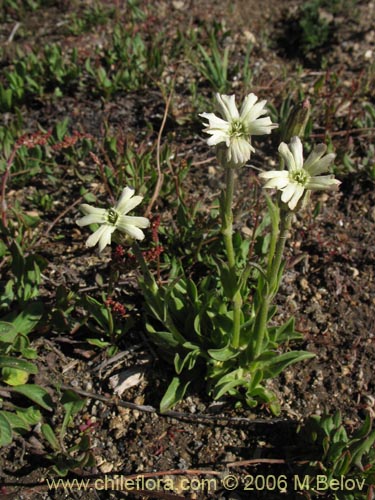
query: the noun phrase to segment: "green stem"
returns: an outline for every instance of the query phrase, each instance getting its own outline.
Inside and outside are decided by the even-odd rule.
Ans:
[[[222,226],[221,231],[223,235],[228,261],[230,269],[235,271],[235,256],[232,237],[233,231],[233,219],[232,206],[234,190],[234,168],[225,168],[225,182],[226,186],[223,195],[222,220]]]
[[[280,220],[280,228],[279,237],[277,242],[276,249],[273,261],[268,278],[269,288],[270,286],[269,292],[272,298],[274,297],[278,289],[278,278],[284,250],[286,241],[291,225],[293,214],[292,212],[282,210]]]
[[[225,179],[226,183],[225,192],[223,192],[222,213],[222,224],[221,231],[223,236],[229,267],[230,273],[237,277],[237,273],[234,248],[232,236],[233,234],[233,215],[232,208],[234,189],[234,169],[226,167],[225,170]],[[232,347],[236,349],[239,347],[240,339],[241,314],[242,304],[243,303],[240,290],[237,290],[233,296],[232,300],[233,304],[233,321],[232,342]]]
[[[280,211],[279,206],[274,204],[266,193],[266,199],[268,207],[271,220],[271,236],[268,251],[267,276],[269,276],[271,272],[272,265],[278,239],[279,234],[280,216]]]
[[[134,242],[132,248],[139,265],[140,265],[143,277],[145,284],[150,291],[155,295],[157,294],[158,288],[157,284],[151,273],[148,268],[147,264],[137,242]]]
[[[277,241],[275,253],[267,276],[267,282],[263,291],[261,300],[261,304],[256,316],[254,332],[255,332],[254,347],[253,355],[255,359],[262,353],[264,338],[266,334],[267,326],[267,321],[270,307],[278,289],[280,268],[282,263],[282,259],[286,241],[291,225],[292,217],[293,213],[282,211],[281,214],[279,236]]]

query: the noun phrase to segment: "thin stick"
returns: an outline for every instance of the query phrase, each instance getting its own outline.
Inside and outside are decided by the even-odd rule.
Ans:
[[[337,131],[322,133],[315,133],[310,135],[310,137],[317,138],[322,138],[326,137],[327,134],[331,136],[344,136],[348,134],[356,133],[361,132],[375,132],[375,127],[367,127],[363,128],[357,128],[346,130],[341,131]]]
[[[160,155],[162,134],[164,129],[168,114],[168,112],[174,89],[174,85],[172,85],[172,88],[168,97],[165,108],[164,114],[158,135],[157,142],[157,151],[156,162],[158,177],[156,185],[154,191],[153,195],[145,212],[145,217],[149,217],[153,206],[155,203],[159,195],[163,182],[164,177],[161,171]]]
[[[75,202],[70,205],[62,212],[56,217],[48,227],[45,233],[46,237],[59,220],[60,220],[71,210],[77,205],[81,203],[83,200],[83,196],[82,196],[75,201]]]
[[[108,405],[115,405],[121,407],[144,412],[157,414],[161,417],[180,419],[203,420],[215,422],[219,420],[235,423],[252,425],[255,424],[269,424],[286,423],[288,420],[281,418],[275,418],[271,420],[263,419],[252,419],[244,417],[231,417],[202,414],[193,414],[185,412],[169,411],[162,413],[152,406],[148,405],[140,405],[120,400],[117,398],[111,398],[86,391],[78,388],[63,384],[57,386],[63,390],[71,390],[85,397],[98,400]],[[1,391],[3,389],[11,392],[12,388],[0,388]]]
[[[7,40],[6,44],[8,44],[12,42],[16,33],[20,27],[21,25],[21,23],[20,22],[16,22]]]
[[[1,190],[1,214],[3,226],[6,228],[7,226],[7,213],[6,192],[6,188],[9,176],[10,176],[10,170],[14,160],[17,152],[20,146],[17,142],[14,146],[8,159],[6,162],[6,168],[2,179]]]

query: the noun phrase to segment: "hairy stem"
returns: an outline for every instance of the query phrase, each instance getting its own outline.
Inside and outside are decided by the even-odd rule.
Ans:
[[[261,303],[256,315],[254,332],[255,332],[253,356],[255,358],[259,356],[262,352],[263,344],[267,329],[267,321],[270,307],[279,287],[280,270],[282,263],[282,259],[286,241],[291,226],[292,216],[291,212],[282,211],[281,214],[280,225],[280,229],[275,251],[272,262],[268,270],[267,277],[267,282],[262,293]]]
[[[237,277],[237,272],[235,260],[235,255],[232,236],[233,234],[233,217],[232,206],[234,190],[234,169],[226,167],[225,170],[226,187],[223,193],[222,210],[222,222],[221,233],[222,231],[227,256],[230,273]],[[242,299],[240,290],[237,290],[232,297],[233,307],[233,320],[232,343],[233,348],[239,348],[241,319]]]

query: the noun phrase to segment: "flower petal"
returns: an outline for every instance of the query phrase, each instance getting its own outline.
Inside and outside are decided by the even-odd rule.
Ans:
[[[328,171],[330,166],[333,162],[336,156],[334,153],[330,153],[325,156],[318,161],[305,168],[309,173],[310,175],[315,176]]]
[[[213,113],[202,113],[198,116],[200,116],[207,119],[209,123],[205,125],[209,128],[204,131],[209,132],[209,129],[214,129],[226,131],[229,129],[229,123],[221,118],[217,116]]]
[[[99,240],[99,251],[100,253],[104,250],[105,246],[109,245],[111,242],[111,236],[113,232],[114,232],[116,228],[113,226],[105,226],[107,230],[103,232]]]
[[[296,183],[294,192],[291,198],[288,203],[289,208],[292,210],[294,210],[295,209],[298,202],[303,195],[304,191],[304,187],[299,184],[297,184]]]
[[[294,158],[296,169],[301,170],[303,169],[303,150],[302,143],[299,137],[297,136],[293,136],[290,142],[290,147],[292,154]]]
[[[228,150],[228,161],[234,164],[234,166],[242,166],[250,159],[251,153],[254,149],[248,141],[242,137],[238,137],[231,140],[230,146]]]
[[[100,226],[95,232],[90,235],[86,242],[86,246],[88,247],[92,247],[96,245],[101,238],[102,238],[103,234],[109,231],[109,235],[115,228],[116,227],[103,224],[105,225]]]
[[[83,226],[97,223],[102,224],[105,222],[105,211],[104,209],[101,213],[95,214],[97,213],[92,213],[87,215],[76,221],[77,225],[81,227]]]
[[[245,122],[249,121],[248,116],[251,112],[258,98],[255,94],[251,93],[250,94],[246,96],[241,107],[240,115],[241,121]]]
[[[309,173],[313,173],[309,170],[316,162],[320,160],[320,159],[326,151],[327,147],[326,145],[322,143],[315,146],[305,161],[304,166],[304,167]]]
[[[126,214],[137,206],[142,202],[143,198],[142,196],[133,196],[132,198],[125,201],[121,200],[119,202],[116,206],[115,209],[117,211],[121,214]]]
[[[129,201],[133,196],[135,192],[135,190],[134,189],[129,187],[125,187],[122,192],[120,197],[115,207],[113,208],[120,213],[124,213],[125,210],[127,210],[128,203]]]
[[[341,182],[330,175],[326,175],[328,176],[322,176],[312,177],[309,181],[306,187],[306,189],[313,190],[318,190],[331,189],[341,184]]]
[[[270,171],[262,172],[259,174],[259,177],[265,179],[269,179],[277,177],[285,178],[289,178],[289,175],[288,171],[284,170],[278,171],[280,170],[274,170]]]
[[[92,214],[104,214],[106,210],[101,208],[97,208],[93,206],[86,204],[81,204],[79,208],[85,215]]]
[[[143,240],[145,236],[143,232],[139,228],[134,225],[130,224],[121,224],[121,229],[119,226],[119,229],[133,238],[139,240]]]
[[[203,129],[205,133],[211,134],[212,137],[209,138],[207,142],[209,146],[216,145],[222,142],[226,142],[229,146],[229,132],[230,124],[226,121],[218,117],[212,113],[203,113],[199,115],[209,120],[209,124],[207,124],[207,128]]]
[[[228,122],[230,122],[234,119],[239,118],[239,113],[235,103],[235,96],[230,94],[230,96],[222,94],[217,93],[216,96],[221,114],[225,117]]]
[[[230,142],[230,140],[229,135],[223,132],[219,131],[217,132],[208,132],[212,134],[212,136],[207,140],[207,144],[210,146],[219,144],[223,142],[227,143],[228,146]]]
[[[246,116],[246,121],[248,122],[252,122],[268,112],[265,108],[266,102],[268,101],[264,100],[263,100],[253,105],[249,111]]]
[[[296,170],[296,167],[294,158],[292,153],[286,143],[282,142],[279,146],[278,150],[280,154],[285,161],[290,172]]]
[[[286,187],[282,190],[281,200],[285,203],[288,203],[293,196],[296,190],[296,188],[298,184],[294,183],[288,183]]]
[[[150,226],[150,220],[144,217],[132,216],[121,215],[117,223],[117,227],[120,231],[124,227],[129,225],[133,225],[140,228],[146,228]]]
[[[271,117],[266,117],[262,118],[259,118],[248,124],[248,126],[247,130],[250,135],[262,135],[269,134],[273,131],[271,130],[278,127],[278,125],[277,124],[273,124],[270,118]]]
[[[269,188],[283,190],[289,183],[290,182],[288,177],[277,175],[276,175],[272,177],[268,177],[268,181],[264,184],[263,188]],[[260,174],[261,177],[266,178],[266,177]]]

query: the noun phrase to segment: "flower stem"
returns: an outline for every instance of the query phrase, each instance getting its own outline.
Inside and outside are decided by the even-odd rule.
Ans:
[[[282,263],[282,258],[288,233],[290,229],[293,214],[291,212],[281,211],[280,226],[279,234],[273,259],[267,274],[267,282],[262,294],[261,303],[256,315],[254,331],[255,333],[253,353],[253,357],[256,358],[262,353],[264,338],[266,334],[269,309],[271,305],[272,301],[276,294],[280,283],[280,270]]]
[[[232,236],[233,230],[233,219],[232,206],[234,190],[234,168],[225,168],[225,182],[226,186],[223,195],[222,220],[222,226],[221,231],[223,235],[228,261],[229,266],[231,270],[235,270],[235,256],[234,252]]]
[[[280,230],[272,265],[270,269],[268,277],[269,289],[269,293],[272,299],[277,292],[279,284],[279,276],[281,263],[286,241],[291,225],[293,214],[289,211],[282,210],[280,220]]]
[[[154,295],[157,293],[158,289],[156,282],[148,268],[147,264],[139,247],[137,242],[134,242],[132,248],[139,265],[140,265],[143,277],[145,284],[148,288]]]
[[[232,235],[233,235],[233,217],[232,206],[234,190],[234,169],[226,167],[225,170],[225,179],[226,183],[225,192],[223,192],[222,209],[222,222],[221,233],[222,231],[227,256],[230,273],[237,278],[237,273]],[[232,299],[233,307],[233,316],[232,347],[236,349],[239,347],[240,339],[241,314],[242,304],[243,303],[240,290],[236,290],[233,295]]]

